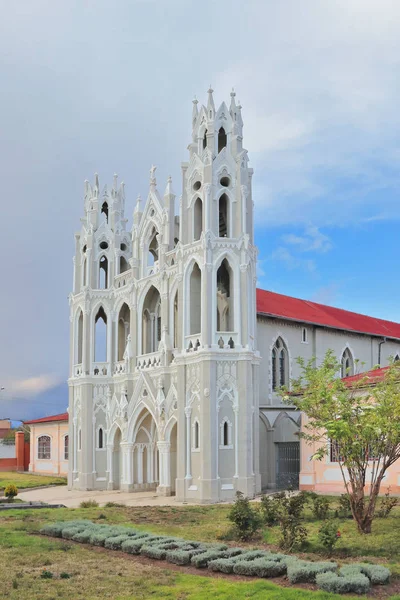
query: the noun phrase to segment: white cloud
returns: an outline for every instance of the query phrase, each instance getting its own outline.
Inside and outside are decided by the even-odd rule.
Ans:
[[[48,374],[43,374],[38,376],[20,380],[11,381],[5,385],[7,392],[11,392],[15,395],[28,396],[35,396],[48,390],[59,384],[61,380],[59,376]]]
[[[305,259],[294,256],[287,248],[279,246],[270,256],[270,260],[275,261],[282,262],[288,270],[300,269],[304,270],[310,273],[314,272],[316,269],[315,261],[311,259]]]
[[[305,231],[303,236],[292,234],[283,235],[281,239],[285,243],[294,246],[298,250],[302,252],[313,252],[324,253],[332,249],[332,243],[329,237],[321,232],[316,226],[309,226]]]

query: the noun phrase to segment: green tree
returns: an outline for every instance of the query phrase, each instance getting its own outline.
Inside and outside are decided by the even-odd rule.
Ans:
[[[328,350],[321,365],[317,368],[315,358],[305,362],[301,357],[297,361],[301,369],[301,376],[292,382],[292,391],[282,390],[284,401],[295,406],[307,416],[301,435],[309,444],[315,444],[316,449],[313,459],[322,460],[328,451],[329,441],[333,441],[338,446],[337,459],[344,483],[350,502],[352,515],[361,533],[371,533],[377,500],[382,480],[387,470],[400,456],[400,364],[392,362],[382,377],[365,376],[350,384],[337,376],[341,367],[332,350]],[[366,483],[369,488],[369,496],[366,495]]]

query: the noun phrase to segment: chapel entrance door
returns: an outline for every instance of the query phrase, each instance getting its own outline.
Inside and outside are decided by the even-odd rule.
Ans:
[[[276,443],[276,485],[277,489],[286,489],[290,488],[294,489],[298,489],[299,485],[300,459],[300,442],[283,442],[281,443]]]

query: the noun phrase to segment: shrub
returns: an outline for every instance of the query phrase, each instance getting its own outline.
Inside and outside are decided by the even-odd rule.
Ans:
[[[208,568],[213,571],[217,571],[228,574],[233,572],[233,569],[235,562],[234,558],[230,558],[224,559],[225,558],[221,558],[219,559],[213,560],[208,563]]]
[[[15,484],[10,484],[6,486],[4,493],[5,497],[8,498],[9,501],[12,501],[14,497],[16,497],[18,494],[18,490]]]
[[[335,572],[337,569],[337,564],[328,562],[314,562],[316,563],[298,560],[291,561],[286,561],[288,578],[291,583],[298,583],[302,582],[309,583],[315,583],[316,574],[330,571]]]
[[[143,545],[153,545],[153,542],[160,540],[161,538],[157,536],[153,536],[149,534],[146,535],[141,537],[137,536],[128,538],[125,542],[122,543],[121,548],[123,551],[132,554],[139,554]]]
[[[104,547],[109,549],[116,550],[120,550],[121,548],[122,543],[128,539],[129,539],[133,536],[123,535],[117,535],[119,536],[111,537],[107,538],[104,543]]]
[[[372,584],[385,585],[389,583],[391,574],[389,569],[381,565],[377,565],[365,563],[353,563],[342,567],[338,573],[342,576],[348,576],[360,573],[366,576],[370,580]]]
[[[166,549],[159,546],[153,545],[143,545],[140,550],[140,554],[148,557],[151,558],[159,560],[164,560],[166,557],[167,551]]]
[[[191,564],[198,568],[205,568],[211,560],[216,560],[220,558],[226,558],[230,556],[234,556],[241,553],[242,549],[232,548],[228,550],[226,546],[222,546],[220,547],[216,547],[212,549],[208,549],[201,553],[192,556],[191,560]]]
[[[76,542],[83,543],[90,543],[90,539],[93,534],[93,529],[91,528],[87,528],[82,531],[78,531],[72,536],[72,540]]]
[[[62,538],[65,539],[69,540],[73,539],[74,536],[79,533],[85,531],[85,526],[76,526],[74,527],[64,527],[62,531]]]
[[[61,574],[60,572],[60,578],[63,579],[68,579],[72,576],[70,574],[66,572],[62,572]]]
[[[53,577],[53,573],[51,571],[43,570],[41,573],[40,577],[43,579],[52,579]]]
[[[339,576],[335,573],[331,572],[325,572],[316,574],[316,581],[318,588],[327,592],[341,594],[346,593],[367,594],[370,588],[370,581],[366,576],[360,573],[356,573],[345,576]]]
[[[261,510],[264,515],[264,519],[278,521],[281,531],[280,547],[286,550],[290,551],[296,546],[301,546],[307,536],[307,531],[302,524],[303,513],[304,507],[308,497],[306,492],[302,492],[295,494],[283,492],[279,492],[269,499],[264,501]]]
[[[244,540],[250,540],[260,525],[260,517],[258,513],[250,504],[248,498],[245,498],[242,492],[238,491],[236,494],[236,500],[228,515],[228,519],[233,523],[237,539]]]
[[[95,500],[94,499],[90,499],[88,500],[82,501],[80,504],[80,508],[92,508],[99,507],[99,503]]]
[[[263,495],[261,498],[260,508],[262,519],[265,524],[270,526],[278,523],[278,513],[277,509],[278,505],[274,496],[267,496]]]
[[[65,522],[59,522],[52,524],[48,524],[41,528],[40,531],[41,534],[50,536],[55,537],[61,537],[62,535],[62,530],[65,526]]]
[[[376,515],[381,518],[387,518],[393,509],[398,503],[398,498],[390,497],[390,489],[389,487],[381,501],[379,510],[377,511]]]
[[[233,571],[236,574],[242,575],[264,577],[264,578],[281,576],[286,573],[287,568],[285,563],[276,561],[269,560],[265,558],[259,558],[251,561],[239,561],[234,564]]]
[[[307,537],[307,531],[299,519],[291,515],[285,515],[280,517],[280,523],[281,536],[279,546],[286,551],[292,551],[296,547],[301,547]]]
[[[315,518],[319,520],[325,520],[328,515],[330,507],[330,503],[328,499],[322,496],[316,494],[313,500],[312,507],[312,511]]]
[[[318,535],[319,540],[326,550],[331,554],[336,544],[341,536],[340,531],[339,533],[337,522],[330,520],[326,520],[322,525],[319,530]]]
[[[116,508],[125,507],[125,505],[120,503],[109,501],[103,506],[106,508]]]
[[[350,496],[347,494],[341,494],[340,498],[339,499],[339,507],[338,516],[342,517],[343,518],[352,518],[351,505],[350,500]]]

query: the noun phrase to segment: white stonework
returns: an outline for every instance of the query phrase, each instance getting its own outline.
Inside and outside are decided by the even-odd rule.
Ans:
[[[286,443],[298,444],[299,414],[283,405],[273,387],[278,381],[298,375],[297,356],[322,358],[327,348],[333,348],[340,358],[344,348],[350,348],[353,356],[365,362],[365,371],[377,363],[377,336],[340,331],[256,314],[256,256],[253,228],[252,169],[248,167],[247,151],[242,147],[242,116],[233,91],[229,107],[224,103],[216,110],[211,89],[206,107],[193,102],[192,140],[189,146],[189,161],[182,164],[183,188],[177,207],[170,177],[162,198],[158,192],[155,171],[152,166],[147,201],[137,198],[131,231],[126,230],[124,183],[119,184],[115,175],[112,186],[101,189],[97,174],[93,185],[85,181],[84,215],[80,232],[75,235],[73,291],[70,296],[69,461],[69,487],[82,490],[119,489],[124,491],[155,490],[161,495],[176,494],[178,500],[209,502],[232,499],[238,489],[251,498],[263,488],[276,486],[277,446]],[[389,341],[382,346],[382,365],[400,350],[400,341]]]

